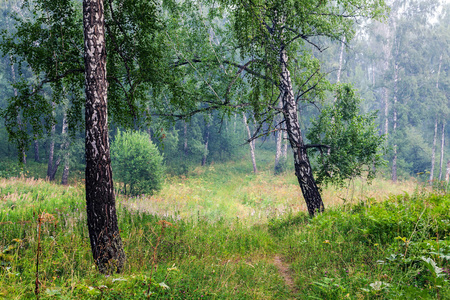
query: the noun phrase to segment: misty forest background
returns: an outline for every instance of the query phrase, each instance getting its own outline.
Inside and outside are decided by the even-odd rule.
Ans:
[[[450,2],[443,0],[387,0],[388,13],[378,0],[368,8],[361,4],[372,1],[317,1],[317,7],[307,7],[312,16],[304,30],[311,34],[289,48],[289,60],[303,139],[325,205],[308,212],[294,167],[294,161],[285,126],[278,102],[279,57],[264,42],[268,36],[283,45],[285,41],[263,27],[247,12],[239,13],[238,4],[291,5],[304,1],[221,1],[226,10],[210,1],[108,1],[107,19],[121,21],[107,23],[109,132],[118,221],[125,257],[117,271],[105,274],[91,252],[86,213],[85,170],[84,93],[82,1],[38,0],[34,1],[0,0],[0,292],[0,299],[418,299],[450,299],[450,196],[447,192],[450,163],[450,75]],[[350,3],[365,9],[335,19],[313,15],[316,8],[328,9]],[[332,148],[317,144],[328,141]]]
[[[385,22],[362,20],[356,26],[356,37],[348,44],[335,42],[322,52],[311,46],[311,51],[322,63],[322,69],[331,83],[341,82],[354,84],[362,99],[361,112],[377,112],[377,122],[380,135],[386,136],[385,155],[386,165],[378,169],[379,175],[394,180],[415,177],[425,180],[444,180],[449,152],[447,122],[449,111],[449,48],[450,22],[449,7],[434,1],[418,1],[414,2],[394,1],[391,5],[391,12]],[[196,115],[186,120],[177,120],[162,125],[156,116],[150,126],[140,126],[148,132],[162,154],[169,174],[178,175],[186,174],[197,166],[239,159],[249,153],[247,125],[252,136],[256,128],[255,120],[249,115],[244,121],[241,113],[211,112]],[[76,129],[71,136],[65,124],[69,103],[63,101],[52,109],[56,121],[50,131],[33,132],[33,125],[24,125],[29,134],[25,152],[19,156],[16,143],[11,142],[3,118],[0,124],[0,154],[1,160],[0,173],[3,177],[16,176],[22,167],[14,168],[12,163],[22,156],[27,167],[40,163],[40,172],[32,175],[60,181],[63,168],[70,169],[72,179],[84,169],[84,132]],[[24,80],[32,83],[36,76],[29,68],[11,61],[12,57],[6,55],[1,58],[0,81],[0,107],[6,108],[8,100],[18,93],[12,84]],[[331,94],[323,101],[312,101],[308,103],[300,103],[301,121],[305,133],[311,126],[311,119],[316,118],[324,104],[332,102],[335,97]],[[11,27],[6,16],[10,13],[19,11],[21,2],[3,1],[1,29],[6,31]],[[275,156],[276,132],[259,139],[256,144],[256,163],[260,164],[257,153],[262,149],[271,150]],[[120,127],[113,119],[110,126],[110,137],[114,139]],[[46,90],[42,96],[51,98],[51,90]],[[44,164],[48,164],[47,174],[43,172]],[[69,159],[64,163],[66,152]],[[288,152],[287,159],[293,156]],[[285,137],[283,144],[288,143]]]

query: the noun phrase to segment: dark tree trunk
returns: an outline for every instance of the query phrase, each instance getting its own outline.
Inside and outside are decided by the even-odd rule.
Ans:
[[[107,108],[107,91],[108,85],[106,75],[106,56],[105,39],[104,8],[102,0],[83,0],[84,49],[85,53],[85,83],[86,103],[85,107],[86,139],[85,143],[86,169],[85,174],[87,218],[91,247],[94,260],[100,272],[104,273],[119,272],[123,269],[125,258],[122,241],[119,232],[115,203],[108,135]]]
[[[324,205],[318,188],[313,177],[312,170],[302,136],[297,113],[297,107],[293,92],[292,84],[288,67],[288,58],[285,50],[284,49],[280,51],[280,64],[281,68],[280,81],[280,89],[283,112],[289,141],[294,155],[295,172],[310,215],[313,216],[318,212],[322,212],[324,209]]]

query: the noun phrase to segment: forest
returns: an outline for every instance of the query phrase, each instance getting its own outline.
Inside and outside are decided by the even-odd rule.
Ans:
[[[450,197],[447,193],[450,175],[450,152],[446,119],[450,111],[450,2],[443,0],[291,0],[182,0],[3,0],[0,6],[0,299],[428,299],[450,299]]]

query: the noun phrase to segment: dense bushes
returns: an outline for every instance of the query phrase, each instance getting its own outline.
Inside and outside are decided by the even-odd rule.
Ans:
[[[122,182],[124,187],[123,192],[133,195],[144,194],[151,194],[155,191],[160,190],[162,184],[164,172],[163,163],[163,158],[154,144],[150,140],[147,134],[139,132],[121,132],[119,131],[114,140],[111,146],[113,172],[116,182]]]

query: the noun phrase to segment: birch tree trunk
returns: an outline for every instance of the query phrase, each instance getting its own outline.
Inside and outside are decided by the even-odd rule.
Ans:
[[[445,121],[443,121],[442,124],[441,144],[440,163],[439,180],[443,179],[442,178],[443,159],[444,153],[444,140],[445,138],[444,133],[445,125]],[[440,56],[438,69],[436,82],[436,86],[437,92],[439,89],[439,80],[442,63],[442,61],[443,55],[441,54]],[[432,163],[434,163],[434,159],[433,158]]]
[[[209,135],[210,135],[210,119],[209,121],[210,116],[208,116],[208,120],[206,126],[206,130],[204,139],[205,145],[204,151],[201,164],[203,167],[206,163],[206,161],[208,153]]]
[[[274,169],[274,173],[277,174],[281,171],[279,163],[280,163],[280,158],[282,154],[282,137],[283,131],[282,133],[280,122],[281,124],[281,118],[276,117],[275,123],[276,122],[280,124],[276,124],[278,127],[278,131],[276,131],[276,151]],[[280,110],[281,108],[281,102],[280,100],[278,107]]]
[[[394,66],[394,88],[393,119],[393,131],[394,139],[395,141],[395,137],[397,126],[397,94],[398,90],[397,86],[398,82],[398,67],[397,61]],[[397,145],[394,141],[393,150],[394,156],[393,155],[392,172],[392,180],[393,182],[397,182]]]
[[[303,140],[297,114],[298,110],[294,96],[292,84],[288,67],[288,57],[285,48],[281,48],[279,57],[281,70],[280,79],[280,94],[288,138],[293,152],[294,158],[295,172],[310,215],[313,216],[318,212],[322,212],[324,209],[324,205],[318,188],[314,180],[311,166]]]
[[[19,156],[24,164],[26,164],[26,159],[25,146],[26,146],[23,140],[19,141],[19,149],[22,153],[21,156]],[[15,70],[14,63],[11,55],[10,58],[11,72],[12,78],[12,82],[15,83]],[[20,116],[18,114],[17,121],[19,128],[19,130],[22,130],[22,122]],[[17,97],[18,95],[17,87],[16,89],[14,86],[14,96]],[[9,28],[9,24],[7,22],[7,28]]]
[[[445,121],[442,122],[441,137],[441,146],[440,161],[440,165],[439,178],[440,182],[442,179],[444,154],[445,136]]]
[[[62,128],[62,134],[64,141],[62,145],[64,165],[62,177],[61,182],[61,184],[66,185],[68,184],[68,180],[70,164],[69,155],[70,157],[69,140],[67,134],[68,125],[67,118],[67,114],[65,110],[64,112]]]
[[[34,161],[36,162],[40,162],[39,149],[39,143],[37,135],[35,135],[34,138]]]
[[[183,151],[184,149],[184,155],[187,156],[188,154],[188,146],[187,129],[187,125],[186,121],[183,121],[184,125],[184,146]]]
[[[54,161],[54,154],[55,138],[55,134],[56,126],[54,123],[51,128],[50,136],[49,153],[47,171],[47,180],[52,181],[52,177],[54,165],[53,159]],[[55,103],[52,102],[52,114],[54,114],[55,107]]]
[[[86,135],[85,146],[86,166],[85,175],[87,220],[91,247],[94,260],[100,272],[105,273],[120,272],[123,268],[125,257],[123,246],[119,231],[116,212],[114,188],[112,174],[108,132],[107,107],[107,91],[106,58],[104,12],[103,0],[83,0],[84,55],[85,63],[85,92],[86,96],[85,113]]]
[[[256,175],[257,171],[257,168],[255,156],[255,145],[254,140],[252,141],[250,141],[252,137],[252,135],[250,129],[248,125],[246,116],[244,112],[243,113],[243,120],[245,128],[246,128],[247,134],[249,141],[250,150],[253,167],[253,171]]]
[[[437,137],[438,122],[437,115],[435,118],[434,133],[432,150],[431,163],[431,167],[429,180],[430,184],[431,185],[434,178],[435,160],[436,145]]]
[[[282,154],[283,159],[286,160],[287,158],[287,150],[288,146],[287,141],[287,133],[284,127],[283,129],[283,133],[282,137],[283,141]]]
[[[339,83],[340,82],[340,78],[342,69],[343,59],[344,48],[345,40],[345,36],[343,40],[341,43],[340,54],[339,61],[339,65],[337,77],[337,81],[335,82]]]

